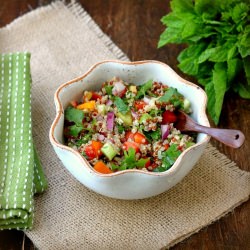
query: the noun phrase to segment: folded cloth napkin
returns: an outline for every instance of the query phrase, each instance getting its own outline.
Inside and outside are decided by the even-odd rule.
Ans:
[[[20,229],[30,229],[32,226],[34,206],[33,197],[35,193],[39,193],[46,189],[47,183],[40,164],[37,153],[35,152],[32,137],[31,106],[31,86],[30,63],[30,53],[14,53],[8,54],[0,55],[0,229],[9,229],[13,228]]]

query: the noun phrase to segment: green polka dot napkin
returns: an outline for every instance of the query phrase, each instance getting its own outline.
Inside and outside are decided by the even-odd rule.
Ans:
[[[35,193],[42,192],[47,186],[46,180],[42,170],[40,162],[34,148],[32,137],[31,106],[31,87],[30,64],[30,53],[14,53],[8,54],[0,55],[0,229],[9,229],[13,228],[20,229],[28,229],[32,227],[34,207],[33,197]]]

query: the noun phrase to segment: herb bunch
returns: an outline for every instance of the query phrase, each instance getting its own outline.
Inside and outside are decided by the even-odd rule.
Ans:
[[[225,94],[228,90],[232,90],[239,94],[242,98],[250,98],[250,0],[173,0],[171,2],[171,12],[161,19],[162,23],[167,26],[165,30],[161,35],[158,45],[159,48],[169,43],[183,43],[187,44],[187,48],[182,51],[178,57],[179,64],[178,67],[185,73],[195,77],[204,88],[208,96],[208,111],[215,124],[218,124]]]

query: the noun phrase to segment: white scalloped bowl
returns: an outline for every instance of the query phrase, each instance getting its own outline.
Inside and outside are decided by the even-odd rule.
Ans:
[[[117,76],[123,79],[124,81],[133,83],[138,85],[151,79],[177,88],[179,92],[191,101],[193,111],[192,116],[200,125],[210,126],[205,112],[207,100],[205,92],[198,86],[185,80],[178,75],[166,64],[156,61],[142,61],[134,62],[112,61],[104,61],[96,64],[90,68],[88,72],[81,76],[60,86],[56,91],[54,99],[56,107],[56,116],[50,130],[50,140],[56,153],[69,172],[80,182],[90,189],[98,193],[109,197],[129,200],[146,198],[157,195],[166,191],[182,180],[191,170],[202,154],[210,138],[207,134],[198,134],[196,144],[183,152],[170,169],[162,173],[148,172],[140,170],[132,169],[109,174],[102,174],[95,171],[85,158],[76,151],[68,146],[64,145],[63,129],[64,125],[64,110],[69,104],[71,100],[79,99],[84,90],[99,90],[103,82]]]

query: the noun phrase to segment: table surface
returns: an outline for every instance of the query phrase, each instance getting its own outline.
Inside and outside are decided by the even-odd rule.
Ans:
[[[166,63],[169,65],[182,76],[190,81],[197,82],[183,74],[177,69],[177,56],[184,46],[180,45],[169,45],[157,50],[157,43],[160,35],[164,28],[160,21],[161,17],[170,11],[169,1],[165,0],[94,0],[79,0],[83,7],[92,17],[101,28],[128,56],[132,60],[155,59]],[[171,249],[231,249],[250,249],[250,200],[237,208],[231,213],[223,218],[178,244]],[[233,93],[226,94],[219,127],[224,128],[241,129],[247,138],[243,146],[239,149],[231,149],[212,139],[211,142],[220,151],[236,162],[240,169],[250,171],[250,156],[249,152],[250,144],[250,125],[250,101],[242,99],[237,96]],[[0,27],[4,26],[12,21],[16,18],[39,6],[49,4],[53,0],[0,0]],[[34,249],[32,242],[25,236],[23,232],[13,230],[0,232],[0,249]]]

